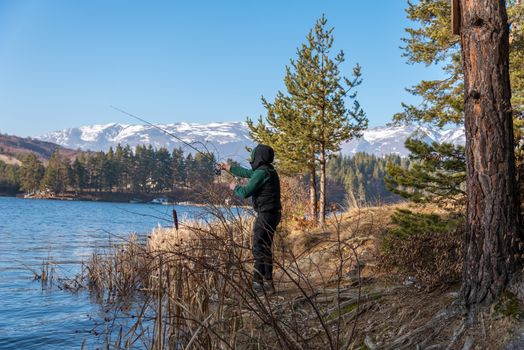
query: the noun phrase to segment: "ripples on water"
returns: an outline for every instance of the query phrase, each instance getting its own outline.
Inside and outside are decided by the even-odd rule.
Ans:
[[[87,345],[85,349],[95,349],[101,343],[92,332],[96,322],[100,322],[104,316],[98,304],[91,302],[88,292],[71,293],[54,289],[46,290],[34,277],[32,270],[41,271],[43,261],[53,261],[58,276],[72,277],[80,271],[82,261],[86,261],[96,248],[107,247],[110,241],[114,242],[127,237],[132,231],[142,235],[159,225],[166,226],[170,225],[172,206],[137,204],[67,201],[32,200],[4,197],[0,197],[0,349],[79,349],[85,339]],[[204,209],[188,206],[176,206],[180,220],[201,215]]]

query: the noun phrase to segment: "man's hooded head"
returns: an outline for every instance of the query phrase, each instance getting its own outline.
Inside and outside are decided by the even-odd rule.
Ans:
[[[253,149],[251,153],[250,164],[254,171],[262,165],[268,165],[272,163],[274,159],[274,150],[270,146],[259,144]]]

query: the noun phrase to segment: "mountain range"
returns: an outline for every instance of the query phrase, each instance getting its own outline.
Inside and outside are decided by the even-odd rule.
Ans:
[[[204,124],[180,123],[157,125],[158,128],[148,125],[133,125],[113,123],[102,125],[94,125],[70,128],[52,132],[36,137],[37,139],[54,143],[67,148],[94,151],[107,151],[110,147],[114,147],[118,144],[134,147],[139,144],[149,144],[156,148],[163,147],[170,149],[181,147],[189,152],[193,151],[181,142],[158,129],[161,128],[201,150],[207,150],[216,154],[221,161],[230,158],[236,160],[243,160],[247,157],[245,147],[252,147],[254,144],[250,137],[247,125],[242,122],[221,122]],[[429,142],[447,142],[455,144],[465,144],[464,128],[460,127],[444,130],[424,125],[403,125],[401,126],[386,126],[370,128],[364,132],[361,138],[351,140],[343,144],[341,148],[341,153],[347,155],[363,152],[380,156],[388,154],[397,154],[404,157],[410,153],[404,146],[405,140],[412,135]]]

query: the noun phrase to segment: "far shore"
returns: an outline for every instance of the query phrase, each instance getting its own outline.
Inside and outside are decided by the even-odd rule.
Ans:
[[[185,193],[176,197],[172,195],[159,193],[155,194],[139,194],[115,192],[110,193],[106,192],[96,193],[97,192],[75,193],[69,192],[62,195],[52,195],[48,194],[44,196],[25,197],[25,193],[19,193],[15,194],[11,193],[0,193],[0,197],[14,197],[23,199],[38,200],[76,201],[98,202],[117,203],[151,204],[152,200],[158,198],[166,198],[170,201],[164,205],[188,206],[201,207],[212,205],[219,207],[225,206],[225,203],[210,203],[207,199],[198,200],[193,193]],[[236,203],[232,206],[240,208],[251,208],[246,204]]]
[[[97,201],[102,202],[146,204],[158,198],[166,198],[169,205],[177,205],[202,206],[209,205],[209,202],[204,200],[198,200],[195,195],[185,192],[174,194],[153,193],[143,194],[115,192],[90,192],[80,193],[68,192],[60,195],[50,194],[40,194],[28,197],[26,197],[24,193],[0,193],[0,197],[13,197],[27,199],[37,199],[68,201]],[[221,205],[224,203],[216,203],[215,204]]]

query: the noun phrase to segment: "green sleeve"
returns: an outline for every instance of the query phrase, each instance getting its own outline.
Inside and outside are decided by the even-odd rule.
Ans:
[[[248,169],[238,166],[233,166],[230,168],[230,172],[234,175],[240,177],[246,178],[250,178],[253,175],[254,171],[250,169]]]
[[[258,189],[269,179],[269,175],[266,171],[262,170],[255,170],[247,184],[245,186],[241,186],[237,185],[234,190],[235,195],[241,198],[248,198]]]

